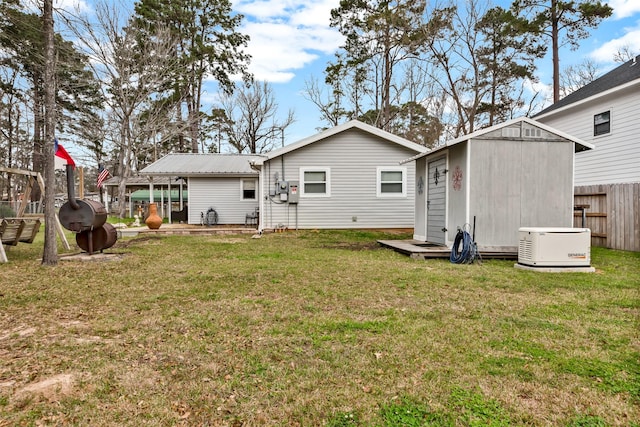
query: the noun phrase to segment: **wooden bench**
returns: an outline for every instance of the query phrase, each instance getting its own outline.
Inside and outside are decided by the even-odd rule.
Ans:
[[[11,246],[16,246],[19,242],[26,243],[32,243],[39,231],[41,223],[38,218],[4,218],[0,223],[0,238],[2,243],[0,246],[0,262],[8,262],[4,248],[4,245]]]

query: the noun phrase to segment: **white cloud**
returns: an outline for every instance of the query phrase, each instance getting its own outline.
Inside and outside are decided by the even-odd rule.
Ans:
[[[65,10],[68,12],[73,12],[88,13],[93,9],[83,0],[54,0],[54,8],[59,9]]]
[[[314,3],[303,0],[263,0],[253,1],[241,0],[233,5],[235,10],[245,15],[245,22],[240,31],[250,36],[250,41],[246,52],[252,56],[250,68],[256,79],[285,84],[295,77],[295,72],[304,68],[324,54],[333,54],[343,42],[342,37],[337,31],[329,27],[330,10],[338,6],[338,0],[325,0]]]
[[[606,42],[588,55],[597,62],[606,63],[612,62],[615,54],[621,49],[625,47],[631,48],[636,54],[640,53],[636,51],[640,45],[640,25],[630,29],[626,29],[626,33],[621,37]]]
[[[613,17],[616,19],[621,19],[632,16],[636,13],[640,12],[640,1],[636,0],[611,0],[606,3],[613,8]]]

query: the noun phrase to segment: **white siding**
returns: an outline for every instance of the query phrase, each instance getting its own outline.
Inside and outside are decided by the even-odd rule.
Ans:
[[[267,229],[282,226],[290,228],[321,228],[328,229],[351,228],[412,228],[414,224],[415,176],[415,161],[403,166],[407,169],[406,186],[406,197],[377,197],[377,175],[379,167],[386,166],[399,168],[399,162],[413,156],[417,152],[354,128],[313,143],[266,162],[263,166],[263,195],[274,189],[276,172],[280,179],[300,181],[300,170],[304,168],[330,168],[330,197],[306,197],[302,193],[298,204],[278,204],[278,197],[266,199],[262,219],[262,227]]]
[[[244,224],[247,213],[253,212],[258,205],[258,200],[241,200],[241,182],[242,178],[189,178],[188,186],[189,194],[189,213],[188,224],[200,224],[201,217],[201,213],[205,214],[210,208],[214,208],[218,214],[218,224]]]
[[[537,120],[550,126],[595,145],[595,149],[575,154],[575,186],[588,185],[640,182],[640,87],[635,86],[628,91],[599,98],[590,102]],[[611,133],[593,137],[594,115],[610,110],[611,124]]]

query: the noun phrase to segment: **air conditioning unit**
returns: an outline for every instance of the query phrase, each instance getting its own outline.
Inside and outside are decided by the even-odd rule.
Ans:
[[[586,228],[544,228],[524,227],[519,229],[518,263],[523,265],[535,267],[590,267],[591,230]]]

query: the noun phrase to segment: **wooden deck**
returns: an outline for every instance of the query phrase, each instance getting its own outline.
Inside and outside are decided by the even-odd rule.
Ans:
[[[378,240],[379,244],[415,259],[449,258],[451,253],[451,248],[446,246],[413,240]],[[509,259],[507,260],[517,259],[517,247],[489,247],[478,246],[480,254],[483,259]]]

